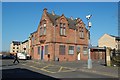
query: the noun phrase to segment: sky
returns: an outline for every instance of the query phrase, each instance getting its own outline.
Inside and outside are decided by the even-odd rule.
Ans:
[[[49,13],[50,11],[50,14],[53,10],[55,13],[55,14],[60,15],[64,14],[67,17],[71,17],[71,15],[74,19],[78,17],[82,19],[85,24],[87,25],[87,21],[85,16],[89,14],[92,14],[92,16],[90,20],[92,22],[92,26],[90,30],[91,34],[91,41],[92,45],[97,46],[98,44],[98,39],[105,33],[113,35],[118,36],[118,3],[116,2],[3,2],[2,5],[2,51],[9,51],[11,41],[13,40],[22,41],[26,40],[32,32],[36,31],[42,15],[44,7],[45,9],[46,7]]]

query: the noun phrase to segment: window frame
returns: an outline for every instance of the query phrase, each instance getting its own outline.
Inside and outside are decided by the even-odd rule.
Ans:
[[[74,46],[69,46],[68,53],[70,55],[74,55]],[[71,52],[72,50],[72,54]],[[70,50],[70,48],[71,48],[71,49]]]
[[[84,28],[83,27],[79,27],[79,35],[80,39],[84,39]]]
[[[88,47],[87,46],[83,46],[83,54],[86,55],[88,54]],[[85,51],[85,49],[86,49],[86,50]]]
[[[46,56],[49,52],[48,51],[48,45],[45,45],[45,54]],[[47,46],[47,50],[46,52],[46,48]]]
[[[38,55],[42,54],[41,53],[41,46],[38,46]]]
[[[65,45],[59,45],[59,55],[65,55],[66,49]]]
[[[81,48],[80,45],[77,45],[76,50],[77,53],[80,53],[81,52]]]
[[[66,24],[64,23],[60,23],[60,34],[61,36],[65,36],[66,34]]]
[[[40,36],[42,36],[46,35],[46,30],[47,32],[46,28],[47,30],[47,24],[46,20],[44,20],[41,22],[40,29],[40,34],[39,32]]]

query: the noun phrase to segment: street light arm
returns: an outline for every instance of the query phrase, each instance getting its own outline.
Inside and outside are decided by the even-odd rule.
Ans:
[[[90,19],[92,15],[87,15],[86,18],[88,21]]]

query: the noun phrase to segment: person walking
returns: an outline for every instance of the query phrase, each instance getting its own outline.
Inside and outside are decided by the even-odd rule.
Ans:
[[[50,61],[50,53],[48,53],[48,61]]]
[[[12,63],[15,63],[17,61],[19,64],[19,60],[17,56],[17,52],[14,58],[14,62]]]

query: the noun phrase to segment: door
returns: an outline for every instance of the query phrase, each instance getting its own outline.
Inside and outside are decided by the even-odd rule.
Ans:
[[[80,56],[81,57],[79,52],[78,56],[78,60],[80,60]]]
[[[41,60],[43,60],[44,52],[44,46],[41,46]]]

